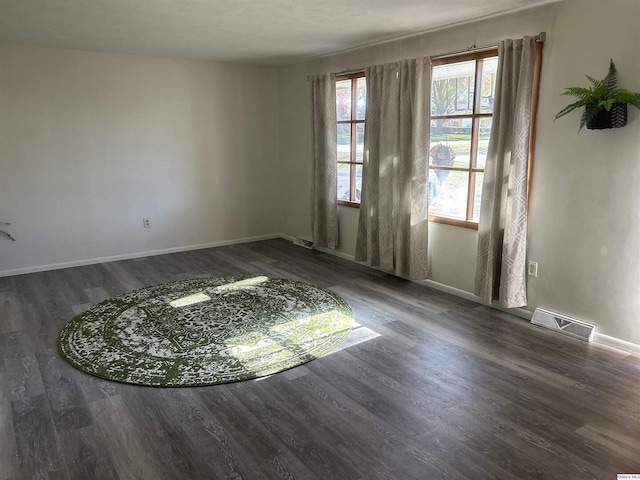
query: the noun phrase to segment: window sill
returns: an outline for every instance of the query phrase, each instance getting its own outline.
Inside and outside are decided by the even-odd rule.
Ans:
[[[428,219],[430,222],[437,223],[446,224],[454,226],[476,230],[478,230],[478,223],[476,222],[462,220],[444,217],[429,215]]]
[[[337,204],[340,206],[344,206],[354,208],[360,208],[360,203],[358,202],[353,202],[341,200],[338,200]]]
[[[478,223],[476,222],[462,220],[444,217],[429,215],[428,219],[429,222],[445,224],[469,229],[478,230]],[[361,204],[358,202],[353,202],[341,200],[338,200],[337,203],[340,206],[355,208],[359,209]]]

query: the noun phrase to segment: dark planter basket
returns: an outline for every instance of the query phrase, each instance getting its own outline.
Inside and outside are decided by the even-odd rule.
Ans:
[[[604,129],[617,128],[624,127],[627,123],[627,104],[621,103],[614,103],[610,111],[604,109],[599,112],[592,120],[587,123],[587,129],[595,130]]]

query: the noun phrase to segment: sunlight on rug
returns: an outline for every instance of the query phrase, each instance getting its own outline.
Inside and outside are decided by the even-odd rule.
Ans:
[[[232,277],[197,278],[148,287],[100,302],[77,316],[66,325],[59,337],[59,350],[65,360],[82,371],[103,378],[122,382],[155,386],[194,386],[232,382],[269,375],[305,363],[333,350],[347,337],[354,325],[353,312],[350,306],[336,294],[303,282],[259,276],[246,278]]]

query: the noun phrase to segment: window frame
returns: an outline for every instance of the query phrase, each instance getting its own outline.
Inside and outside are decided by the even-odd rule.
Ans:
[[[532,95],[531,122],[529,150],[527,197],[527,210],[530,202],[531,184],[533,170],[540,87],[543,41],[536,41],[534,73]],[[478,58],[486,58],[498,55],[498,48],[491,48],[485,50],[431,58],[431,69],[435,66],[451,63],[455,63]],[[335,81],[352,79],[351,121],[336,121],[340,123],[366,123],[366,115],[364,120],[356,120],[357,96],[357,78],[366,78],[364,70],[345,74],[336,75]],[[351,147],[350,162],[337,162],[337,164],[351,163],[350,176],[350,197],[355,199],[355,179],[356,165],[363,163],[355,162],[356,148],[356,127],[352,124],[351,129]],[[429,222],[445,224],[477,230],[478,222],[438,216],[428,215]],[[338,205],[360,208],[361,203],[356,201],[337,200]],[[476,106],[475,95],[481,96],[481,89],[476,89],[474,83],[474,114]],[[474,158],[474,165],[477,160],[477,143],[471,147]],[[479,119],[476,123],[472,118],[472,129],[479,129]],[[477,85],[478,70],[477,64],[474,79]],[[467,199],[467,207],[470,201],[473,197],[469,195]],[[486,117],[493,117],[493,111],[490,115],[482,114]],[[452,117],[463,117],[463,114]],[[429,160],[429,170],[432,164]],[[430,116],[431,121],[434,116]]]
[[[440,120],[471,119],[471,144],[469,167],[452,167],[433,165],[429,162],[429,170],[461,171],[468,174],[469,181],[467,187],[467,201],[465,219],[447,217],[429,214],[428,221],[478,230],[478,222],[473,220],[473,212],[476,187],[476,173],[484,173],[485,169],[477,167],[477,158],[480,129],[480,120],[493,117],[493,113],[481,113],[482,87],[482,63],[486,58],[498,57],[498,48],[493,48],[482,51],[466,53],[438,58],[434,58],[431,63],[432,73],[434,67],[471,61],[475,61],[475,69],[473,78],[474,86],[473,105],[470,114],[459,114],[431,115],[429,120]]]
[[[536,41],[535,53],[534,74],[532,93],[531,116],[528,164],[527,203],[527,210],[529,208],[535,148],[541,74],[543,41]],[[435,66],[466,61],[481,58],[487,58],[498,55],[498,48],[492,48],[485,50],[433,58],[431,64],[431,69]],[[477,230],[478,222],[438,216],[429,214],[429,222],[439,223]],[[476,101],[475,96],[478,95],[478,107],[481,100],[481,91],[475,87],[481,79],[478,75],[478,69],[476,65],[474,92],[474,113],[476,108]],[[470,158],[470,168],[477,160],[477,144],[473,146],[473,136],[471,151],[472,149],[473,163]],[[468,192],[467,205],[467,216],[469,212],[469,203],[473,201],[473,197]],[[479,122],[472,120],[472,128],[479,128]],[[493,113],[484,117],[493,117]],[[475,194],[475,182],[473,188]],[[458,118],[464,115],[457,115]],[[442,116],[435,116],[442,119]],[[477,142],[478,136],[475,136]],[[431,161],[429,166],[431,170]]]
[[[344,74],[336,75],[335,82],[347,80],[351,80],[351,116],[350,120],[336,120],[336,130],[340,124],[350,124],[350,137],[351,141],[350,148],[350,158],[349,162],[343,161],[337,161],[337,165],[346,164],[350,165],[350,200],[346,201],[341,199],[337,200],[338,205],[359,208],[361,202],[356,200],[356,183],[357,165],[363,165],[363,161],[361,162],[356,161],[357,129],[358,124],[365,125],[366,118],[359,120],[357,118],[357,83],[359,78],[365,78],[365,70]]]

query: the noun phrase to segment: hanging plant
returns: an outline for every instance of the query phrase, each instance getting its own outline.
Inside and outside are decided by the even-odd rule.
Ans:
[[[4,230],[2,229],[0,229],[0,235],[5,237],[13,241],[16,241],[14,237]],[[3,222],[0,222],[0,225],[4,226],[8,226],[12,224],[4,222]]]
[[[432,158],[432,165],[445,166],[452,166],[456,155],[454,150],[449,146],[440,143],[430,148],[430,155]]]
[[[431,165],[436,166],[445,166],[450,167],[454,165],[454,161],[456,154],[452,147],[441,143],[439,143],[432,147],[429,153],[432,159],[431,161]],[[440,184],[443,183],[451,171],[444,169],[436,169],[435,174]],[[431,198],[435,198],[435,194],[434,196]]]
[[[581,118],[579,132],[585,125],[589,129],[619,128],[625,126],[627,122],[627,103],[640,109],[640,94],[618,87],[618,81],[617,70],[611,58],[608,73],[604,79],[598,80],[587,75],[586,76],[591,84],[589,88],[579,87],[572,87],[566,88],[562,95],[568,95],[576,97],[578,101],[567,106],[558,113],[555,118],[559,118],[579,108],[584,108]]]

